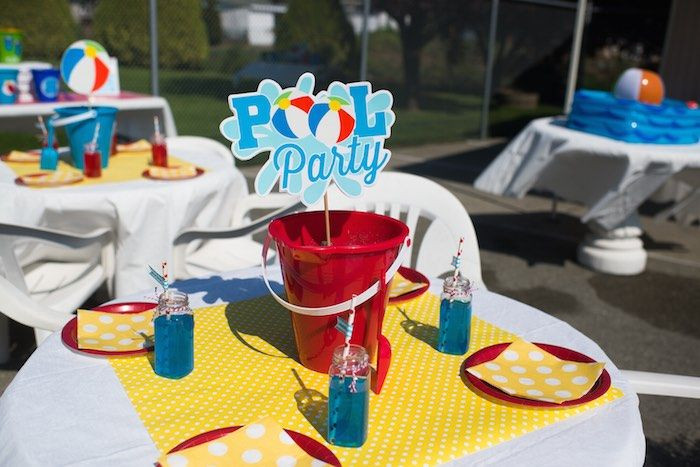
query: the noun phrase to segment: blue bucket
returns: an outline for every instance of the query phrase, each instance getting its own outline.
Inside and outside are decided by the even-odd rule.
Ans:
[[[40,102],[54,102],[58,99],[60,87],[60,73],[58,69],[34,69],[32,72],[35,91],[35,95]]]
[[[116,114],[118,109],[113,107],[99,106],[88,107],[83,106],[75,107],[60,107],[55,109],[58,115],[58,119],[52,119],[52,126],[65,126],[75,167],[82,169],[84,145],[91,141],[98,121],[100,126],[97,142],[97,146],[101,153],[103,169],[108,166],[112,139],[112,133]]]
[[[18,70],[14,69],[0,69],[0,104],[11,104],[15,103],[16,97],[17,82]]]

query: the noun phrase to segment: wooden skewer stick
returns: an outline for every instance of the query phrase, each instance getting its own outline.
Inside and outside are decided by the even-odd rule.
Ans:
[[[330,224],[329,211],[328,197],[327,193],[328,192],[324,193],[324,203],[325,219],[326,241],[326,246],[330,246],[331,244]]]

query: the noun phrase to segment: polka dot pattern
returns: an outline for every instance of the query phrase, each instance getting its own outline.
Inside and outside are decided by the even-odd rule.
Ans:
[[[271,416],[265,418],[221,437],[201,444],[184,449],[172,454],[162,456],[159,462],[163,467],[180,466],[192,466],[223,467],[249,465],[249,464],[268,467],[298,467],[327,466],[329,465],[316,459],[306,453],[288,436],[283,439],[282,434],[286,434],[282,427]]]
[[[140,350],[144,346],[145,338],[154,335],[152,323],[153,310],[150,310],[134,314],[124,314],[104,312],[89,310],[78,310],[78,321],[77,328],[78,348],[108,351],[121,351]],[[139,329],[132,327],[137,325]]]
[[[225,426],[248,424],[269,414],[284,427],[306,434],[327,445],[319,431],[325,432],[328,377],[305,368],[287,355],[295,353],[289,313],[267,297],[195,310],[195,363],[193,372],[179,381],[157,377],[145,356],[109,360],[158,450],[166,453],[175,445],[200,433]],[[468,390],[459,376],[460,365],[466,357],[439,353],[433,347],[434,343],[422,341],[429,333],[412,331],[418,322],[423,330],[437,328],[439,320],[439,297],[428,293],[399,306],[413,320],[409,322],[394,305],[387,308],[383,329],[392,346],[393,359],[381,395],[370,394],[369,439],[360,449],[329,446],[344,465],[439,465],[512,439],[604,404],[622,396],[618,389],[612,388],[602,397],[590,403],[570,409],[550,410],[519,409],[493,403]],[[469,353],[496,343],[513,341],[516,336],[473,316]],[[291,370],[297,372],[306,389],[302,389]],[[503,364],[506,369],[522,362]],[[407,405],[407,393],[412,399]]]
[[[476,365],[468,370],[473,375],[509,393],[522,397],[538,400],[553,401],[557,403],[580,398],[589,391],[600,375],[604,368],[604,363],[573,363],[562,360],[531,343],[518,338],[513,341],[501,354],[491,361]]]

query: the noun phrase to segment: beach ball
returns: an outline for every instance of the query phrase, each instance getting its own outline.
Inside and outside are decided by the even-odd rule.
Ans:
[[[110,73],[109,62],[109,55],[102,45],[92,40],[80,40],[70,45],[63,54],[60,65],[60,70],[61,76],[71,90],[77,93],[87,95],[99,90],[107,81]]]
[[[635,68],[630,68],[623,72],[618,79],[615,85],[613,93],[615,97],[622,99],[636,100],[647,104],[660,105],[664,98],[664,86],[662,78],[656,73],[645,69]]]
[[[310,135],[310,130],[308,124],[308,114],[314,103],[313,97],[296,90],[282,93],[274,102],[271,111],[271,122],[273,127],[281,134],[286,137],[294,139],[301,138]]]
[[[309,127],[313,135],[320,141],[330,147],[346,139],[352,132],[355,126],[355,118],[347,111],[342,107],[349,107],[350,103],[338,97],[331,97],[328,102],[321,102],[314,104],[309,113]]]

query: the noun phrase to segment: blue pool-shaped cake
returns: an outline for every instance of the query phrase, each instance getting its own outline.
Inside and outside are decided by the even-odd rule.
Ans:
[[[661,105],[651,105],[632,100],[617,98],[609,92],[590,90],[580,90],[575,93],[572,109],[567,121],[566,127],[631,143],[672,144],[693,144],[700,141],[700,110],[688,107],[685,102],[666,98]]]

